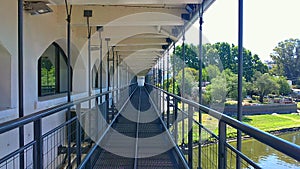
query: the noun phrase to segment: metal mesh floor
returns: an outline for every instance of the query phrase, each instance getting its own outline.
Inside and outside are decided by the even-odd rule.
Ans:
[[[176,162],[172,148],[168,151],[153,155],[150,153],[157,152],[166,146],[166,144],[170,144],[167,138],[162,134],[164,131],[158,116],[155,111],[153,105],[151,105],[147,94],[144,88],[140,87],[134,93],[129,102],[130,104],[125,106],[125,108],[117,119],[111,130],[107,134],[101,143],[102,150],[93,168],[98,169],[133,169],[134,167],[138,168],[147,169],[153,168],[157,169],[162,168],[164,169],[183,168]],[[151,138],[152,137],[157,137],[156,141],[145,145],[139,145],[140,141],[133,141],[135,140]],[[120,135],[124,135],[132,139],[124,139],[120,138]],[[139,158],[139,157],[148,156],[145,158]],[[134,116],[137,119],[133,119]],[[136,139],[137,135],[139,139]]]

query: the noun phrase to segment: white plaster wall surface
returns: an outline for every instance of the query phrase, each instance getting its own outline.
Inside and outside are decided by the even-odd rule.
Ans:
[[[53,42],[57,42],[66,54],[66,42],[65,44],[66,30],[65,14],[63,6],[50,6],[55,11],[52,13],[35,16],[24,13],[24,94],[24,111],[26,115],[51,107],[58,104],[66,103],[66,97],[53,98],[48,100],[41,101],[38,97],[38,80],[37,63],[40,56]],[[3,45],[11,55],[11,68],[10,72],[11,76],[11,105],[12,109],[0,111],[0,123],[11,119],[17,117],[18,111],[17,107],[18,103],[18,70],[17,21],[17,1],[5,0],[0,1],[0,18],[1,22],[0,31],[0,40]],[[75,28],[72,31],[72,56],[71,65],[73,69],[73,94],[72,99],[77,99],[87,96],[88,85],[87,78],[87,39],[80,33],[79,29]],[[0,135],[0,157],[17,148],[18,142],[18,133],[15,131]],[[59,113],[50,117],[43,121],[43,133],[44,133],[61,124],[65,121],[65,113]],[[112,26],[110,31],[103,32],[107,36],[114,34],[118,36],[128,35],[129,37],[137,34],[133,32],[145,33],[150,32],[156,32],[156,29],[147,29],[139,32],[138,28],[129,30],[119,31]],[[32,124],[30,124],[25,126],[25,141],[29,142],[33,140]],[[99,53],[95,52],[92,52],[92,66],[96,62],[99,57]],[[123,70],[121,73],[125,77],[119,77],[123,81],[121,84],[127,85],[127,73]],[[111,44],[115,44],[124,39],[117,39]],[[106,48],[104,44],[103,53],[103,57],[106,52]],[[103,69],[105,70],[107,64],[103,63]],[[94,38],[97,38],[97,34],[93,34]],[[83,107],[87,107],[86,103],[81,106]],[[106,76],[103,76],[103,83],[105,80]],[[130,80],[133,76],[130,73]],[[79,14],[82,18],[82,13]]]

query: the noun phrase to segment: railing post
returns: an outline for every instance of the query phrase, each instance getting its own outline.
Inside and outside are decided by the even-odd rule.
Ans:
[[[35,144],[33,149],[34,165],[34,169],[43,169],[43,146],[42,129],[41,119],[38,120],[34,121],[34,139],[36,143]]]
[[[77,120],[76,123],[76,158],[77,166],[79,166],[81,162],[81,134],[82,136],[80,121],[81,123],[81,104],[77,104],[76,107]]]
[[[188,162],[190,169],[194,168],[193,167],[193,108],[190,104],[188,107],[188,130],[189,128],[188,135]]]
[[[110,85],[110,80],[109,61],[110,56],[109,45],[110,38],[105,38],[105,39],[107,43],[107,91],[111,90],[109,89]],[[110,120],[109,119],[109,93],[107,93],[105,97],[106,103],[106,120],[108,124]]]
[[[170,126],[170,98],[168,94],[167,96],[167,126],[168,130]]]
[[[157,107],[159,111],[160,111],[160,98],[159,100],[160,95],[159,92],[161,92],[157,89],[156,88],[157,94],[156,92],[157,99],[156,97],[157,103]],[[160,112],[159,112],[159,113],[160,113]]]
[[[243,0],[239,0],[238,3],[238,99],[237,112],[238,110],[237,116],[237,120],[242,121],[242,107],[243,97],[243,93],[242,88],[243,90],[243,84],[242,80],[243,76]],[[239,130],[237,130],[237,150],[240,151],[241,151],[242,147],[242,132]],[[238,155],[236,158],[236,168],[239,169],[241,168],[241,159]]]
[[[227,158],[226,151],[226,144],[225,146],[226,140],[226,125],[221,119],[219,122],[219,133],[218,150],[218,169],[225,169],[226,167],[226,162]]]
[[[173,98],[174,102],[174,120],[175,124],[174,131],[175,135],[174,133],[175,143],[178,144],[178,120],[177,122],[178,114],[178,102],[176,98]]]

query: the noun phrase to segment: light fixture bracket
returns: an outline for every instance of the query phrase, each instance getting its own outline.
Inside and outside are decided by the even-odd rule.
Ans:
[[[49,13],[54,11],[46,4],[49,2],[41,1],[25,1],[24,4],[24,8],[25,12],[30,13],[32,15],[39,15]]]

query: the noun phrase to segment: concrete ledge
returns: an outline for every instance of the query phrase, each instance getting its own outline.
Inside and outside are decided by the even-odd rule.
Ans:
[[[279,114],[296,113],[297,111],[297,105],[295,104],[270,104],[266,105],[257,105],[247,106],[243,106],[243,115],[253,115],[266,114],[270,114],[275,113]],[[225,106],[224,109],[223,113],[230,116],[235,116],[237,113],[237,106],[235,105],[233,106]]]

